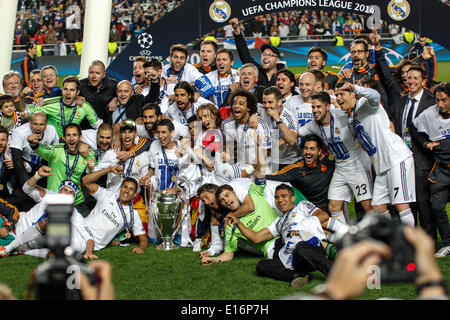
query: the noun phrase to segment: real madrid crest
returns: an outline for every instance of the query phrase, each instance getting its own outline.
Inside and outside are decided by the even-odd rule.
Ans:
[[[229,4],[225,1],[220,0],[218,1],[214,1],[211,5],[209,9],[209,13],[212,20],[218,23],[223,23],[227,21],[230,18],[231,14],[231,8]]]
[[[387,10],[388,14],[393,20],[400,21],[404,20],[409,16],[410,12],[410,6],[407,0],[391,0],[387,6]]]

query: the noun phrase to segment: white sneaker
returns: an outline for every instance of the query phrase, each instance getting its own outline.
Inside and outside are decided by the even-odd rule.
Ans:
[[[447,247],[443,247],[437,252],[436,252],[434,256],[438,258],[440,258],[450,255],[450,246],[445,246]]]
[[[203,246],[203,240],[200,238],[198,238],[194,241],[193,246],[193,250],[191,251],[196,252],[200,252]]]

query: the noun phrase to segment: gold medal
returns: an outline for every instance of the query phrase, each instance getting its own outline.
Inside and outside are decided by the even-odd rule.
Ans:
[[[128,239],[132,238],[131,237],[131,233],[127,232],[125,234],[125,238]]]
[[[3,184],[0,184],[0,190],[1,192],[4,188]]]
[[[176,176],[172,176],[171,179],[171,181],[175,183],[177,181],[177,177]]]
[[[334,159],[334,155],[333,154],[329,154],[329,157],[328,157],[330,161],[333,161]]]

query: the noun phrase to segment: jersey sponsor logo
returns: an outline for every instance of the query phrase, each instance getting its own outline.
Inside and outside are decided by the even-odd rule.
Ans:
[[[209,9],[209,13],[212,20],[218,23],[222,23],[227,21],[231,15],[231,8],[229,4],[225,1],[214,1],[211,5]]]
[[[407,0],[391,0],[387,7],[388,14],[393,20],[400,21],[404,20],[409,16],[410,12],[410,6]]]

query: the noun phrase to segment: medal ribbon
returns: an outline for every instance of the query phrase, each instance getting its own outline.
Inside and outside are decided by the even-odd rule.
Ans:
[[[165,148],[162,146],[161,145],[162,154],[163,152],[164,162],[171,175],[172,179],[177,176],[177,172],[174,170],[173,170],[169,164],[166,152],[165,153]],[[178,168],[176,165],[175,167],[178,169]],[[172,182],[174,182],[173,179]]]
[[[61,97],[60,104],[61,117],[62,123],[62,125],[63,131],[66,126],[65,120],[64,107],[63,99]],[[73,107],[73,110],[68,124],[70,124],[73,120],[77,110],[77,106]]]
[[[247,130],[248,130],[249,124],[249,119],[248,119],[245,124],[243,130],[243,132],[239,140],[238,141],[238,145],[240,145],[245,135]],[[237,133],[237,129],[239,125],[236,121],[235,123],[236,135]]]
[[[324,128],[320,123],[319,126],[321,132],[322,138],[326,146],[328,151],[331,152],[330,148],[329,147],[329,142],[326,135]],[[330,114],[330,133],[331,143],[334,143],[334,119],[331,113]]]
[[[127,169],[125,171],[125,162],[124,162],[121,164],[123,169],[124,177],[129,177],[131,174],[132,168],[134,163],[135,157],[131,157],[130,160],[130,162]]]
[[[79,159],[80,154],[79,154],[77,150],[77,153],[73,162],[72,168],[70,168],[69,161],[69,155],[66,146],[65,150],[66,162],[66,171],[67,179],[70,180]]]
[[[124,209],[118,197],[116,200],[116,201],[120,210],[121,214],[123,218],[124,224],[126,231],[130,233],[132,228],[133,228],[134,222],[133,205],[131,200],[129,204],[130,220],[130,225],[128,225],[128,222],[125,213]]]
[[[220,107],[222,106],[223,100],[223,94],[220,77],[219,71],[217,71],[218,86],[219,92],[217,92],[215,93],[217,98],[218,105],[216,106]],[[234,78],[235,79],[233,75],[232,70],[230,70],[231,83],[230,85],[234,82]]]

